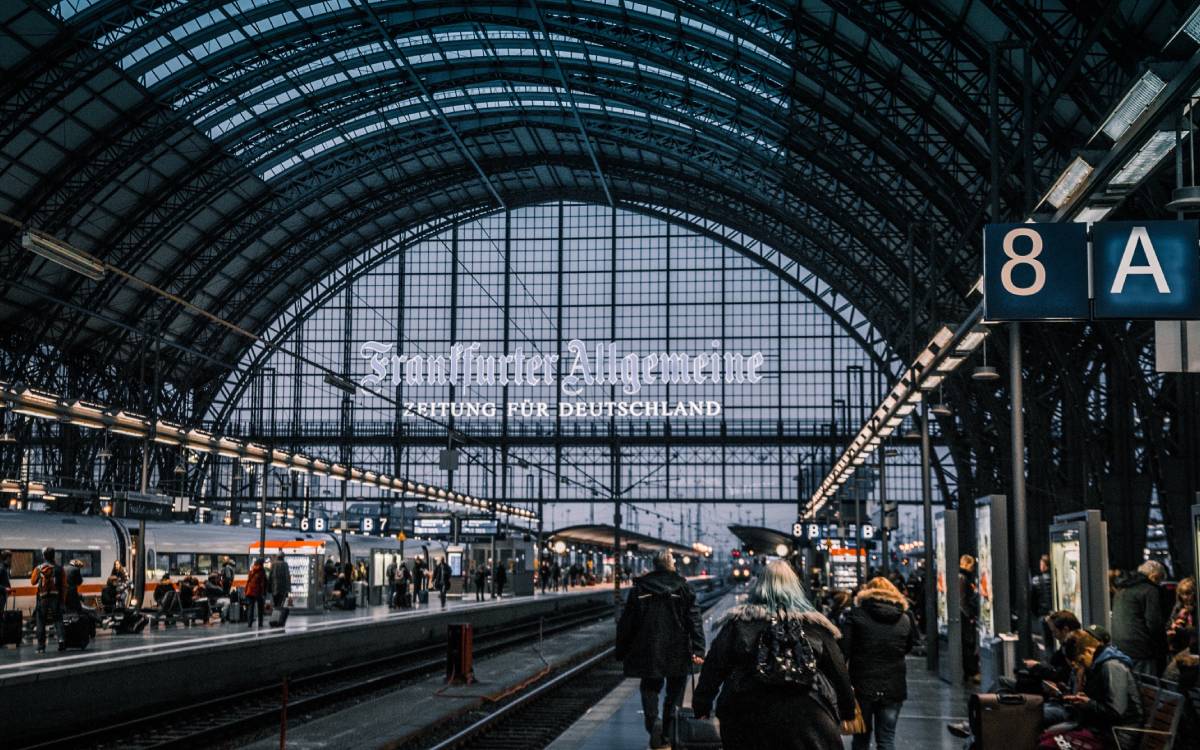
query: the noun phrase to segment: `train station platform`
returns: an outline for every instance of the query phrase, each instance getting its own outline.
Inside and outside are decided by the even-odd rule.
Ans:
[[[289,617],[286,628],[250,628],[243,624],[212,624],[149,630],[137,635],[114,635],[104,631],[88,650],[35,655],[33,645],[0,650],[0,694],[6,695],[6,713],[26,718],[5,739],[15,747],[99,722],[113,724],[164,709],[199,702],[218,694],[280,682],[285,676],[367,661],[426,646],[445,652],[447,624],[470,623],[478,633],[611,605],[613,588],[600,585],[498,600],[449,600],[444,610],[434,597],[430,604],[409,610],[390,610],[383,606]],[[68,719],[78,727],[63,727],[64,713],[38,710],[44,695],[67,695],[94,696],[75,705]],[[119,685],[120,701],[103,700],[101,696],[112,695]]]
[[[964,741],[952,737],[946,729],[946,724],[966,720],[966,694],[929,673],[922,658],[909,657],[907,665],[908,698],[901,712],[896,737],[898,746],[935,750],[961,750]],[[638,750],[648,747],[648,736],[645,729],[637,678],[625,680],[554,741],[546,750]],[[735,605],[740,594],[730,593],[707,612],[704,619],[706,638],[710,643],[716,633],[715,624],[728,608]],[[690,683],[685,691],[684,706],[690,706],[692,687]],[[846,748],[850,748],[850,737],[843,740]]]

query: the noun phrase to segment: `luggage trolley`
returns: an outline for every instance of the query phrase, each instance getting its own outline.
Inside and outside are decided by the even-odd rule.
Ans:
[[[1108,579],[1107,523],[1103,521],[1099,510],[1086,510],[1078,513],[1055,516],[1050,529],[1050,550],[1054,610],[1069,610],[1077,614],[1084,625],[1097,624],[1110,628],[1110,609]]]

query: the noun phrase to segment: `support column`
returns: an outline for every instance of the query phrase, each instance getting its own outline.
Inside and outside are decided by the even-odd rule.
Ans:
[[[921,486],[923,510],[923,523],[925,574],[925,608],[926,664],[929,671],[936,672],[938,667],[937,604],[936,572],[933,556],[934,551],[932,497],[930,469],[930,444],[928,424],[928,403],[922,399],[921,410]]]

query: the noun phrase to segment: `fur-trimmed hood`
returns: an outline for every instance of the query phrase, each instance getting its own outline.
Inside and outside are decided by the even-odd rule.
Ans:
[[[908,603],[906,598],[901,594],[885,589],[866,589],[864,588],[857,593],[855,597],[855,605],[861,607],[865,605],[868,601],[875,601],[891,603],[897,606],[903,611],[908,610]]]
[[[717,624],[719,626],[731,621],[751,622],[756,621],[768,621],[773,616],[778,616],[778,612],[773,611],[762,605],[754,604],[742,604],[732,608],[718,619]],[[815,611],[809,612],[784,612],[783,615],[786,619],[799,621],[806,625],[816,625],[826,630],[835,638],[841,638],[841,631],[824,615]]]

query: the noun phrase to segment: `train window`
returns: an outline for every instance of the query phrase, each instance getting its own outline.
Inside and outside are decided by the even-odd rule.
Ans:
[[[172,563],[170,568],[171,574],[192,575],[195,571],[194,559],[196,557],[191,553],[174,553],[172,556]]]
[[[243,574],[248,573],[250,562],[248,555],[234,555],[230,557],[233,561],[235,566],[235,572],[238,574]]]
[[[206,574],[212,571],[215,567],[219,567],[214,562],[215,556],[210,554],[197,554],[195,566],[197,572],[201,574]]]
[[[83,563],[81,571],[84,577],[94,577],[100,575],[100,552],[97,550],[61,550],[56,557],[60,564],[66,564],[73,560],[77,560]]]
[[[35,559],[40,563],[41,557],[41,552],[32,550],[12,550],[12,557],[10,575],[13,578],[26,578],[30,577],[36,564]]]

